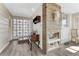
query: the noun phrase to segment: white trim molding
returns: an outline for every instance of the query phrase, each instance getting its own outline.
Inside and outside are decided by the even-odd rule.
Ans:
[[[6,44],[0,49],[0,53],[2,53],[2,52],[9,44],[9,42],[6,43],[8,44]]]

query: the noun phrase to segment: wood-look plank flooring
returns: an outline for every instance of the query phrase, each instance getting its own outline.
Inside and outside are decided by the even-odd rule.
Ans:
[[[0,54],[3,56],[15,56],[20,55],[18,56],[22,55],[27,54],[25,55],[30,55],[30,51],[29,50],[28,45],[24,44],[19,44],[18,46],[17,41],[13,42],[11,42],[11,44]],[[28,51],[29,51],[29,53],[25,53]]]
[[[67,45],[63,45],[59,48],[51,51],[49,52],[45,55],[42,54],[40,50],[40,49],[35,46],[34,45],[32,51],[30,51],[30,48],[28,44],[26,43],[22,44],[18,44],[17,41],[15,41],[11,42],[11,43],[0,55],[1,56],[79,56],[79,52],[73,53],[70,52],[65,49],[66,48],[70,46],[79,46],[79,44],[75,45],[77,44],[73,44],[71,43]]]
[[[33,55],[38,56],[36,55],[41,55],[41,53],[39,51],[38,52],[34,46],[32,51],[30,51],[30,47],[29,47],[28,43],[18,44],[18,41],[13,41],[13,43],[12,41],[10,45],[9,43],[9,45],[0,55],[3,56],[35,56]]]
[[[70,52],[65,49],[71,46],[79,46],[79,44],[77,44],[70,42],[69,44],[60,46],[60,48],[53,50],[47,53],[48,56],[79,56],[79,51],[75,53]]]

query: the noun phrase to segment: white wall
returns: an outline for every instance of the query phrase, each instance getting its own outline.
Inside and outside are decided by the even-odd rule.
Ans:
[[[41,22],[37,23],[38,24],[33,24],[33,31],[37,31],[37,32],[40,36],[40,47],[42,50],[42,4],[40,4],[40,5],[34,14],[34,17],[38,15],[41,16]]]
[[[68,26],[67,27],[63,26],[61,28],[61,43],[65,43],[71,41],[71,22],[72,18],[71,20],[71,15],[68,15]]]
[[[0,52],[2,52],[2,50],[8,45],[10,38],[11,40],[10,31],[10,23],[9,25],[10,16],[11,16],[8,11],[3,4],[0,4]]]

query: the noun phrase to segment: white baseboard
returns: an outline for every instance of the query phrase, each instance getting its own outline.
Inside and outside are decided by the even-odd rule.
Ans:
[[[0,50],[0,54],[9,44],[9,42],[3,46]]]

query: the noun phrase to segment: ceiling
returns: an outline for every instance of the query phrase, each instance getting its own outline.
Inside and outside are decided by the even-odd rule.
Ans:
[[[32,17],[33,14],[40,5],[40,3],[6,3],[4,4],[6,7],[10,12],[13,16],[19,16],[28,17]]]
[[[32,17],[33,13],[35,12],[38,7],[39,9],[39,7],[41,3],[6,3],[4,4],[9,11],[10,11],[13,16],[19,16],[28,17]],[[62,12],[67,13],[72,13],[79,12],[79,3],[56,3],[59,4],[61,6]]]
[[[79,12],[79,3],[59,3],[60,7],[61,5],[62,12],[69,13],[74,13]]]

